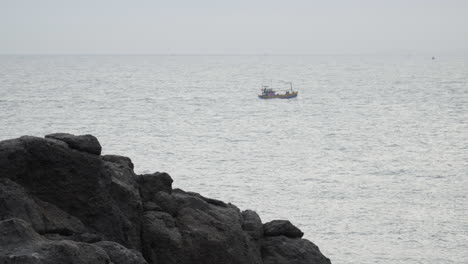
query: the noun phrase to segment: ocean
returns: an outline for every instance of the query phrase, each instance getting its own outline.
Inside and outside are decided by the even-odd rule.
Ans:
[[[456,54],[435,55],[395,54],[375,54],[371,55],[221,56],[0,56],[0,141],[25,135],[43,136],[50,133],[93,134],[100,140],[104,154],[116,154],[131,157],[137,173],[168,172],[174,180],[173,187],[196,192],[237,205],[241,210],[250,209],[257,211],[264,222],[276,219],[288,219],[305,233],[305,238],[313,241],[334,264],[355,263],[365,264],[390,263],[417,264],[468,263],[468,56]],[[261,84],[272,83],[279,89],[288,88],[286,82],[292,82],[299,95],[296,99],[258,99]]]

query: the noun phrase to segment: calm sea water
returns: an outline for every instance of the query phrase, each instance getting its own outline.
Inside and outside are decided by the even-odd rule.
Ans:
[[[452,55],[431,60],[430,56],[402,55],[366,56],[0,56],[0,140],[27,135],[42,136],[52,132],[89,133],[99,137],[104,154],[118,154],[132,157],[138,173],[166,170],[175,179],[174,186],[233,203],[244,209],[255,209],[265,222],[274,219],[289,219],[306,233],[305,237],[316,243],[334,263],[468,263],[468,56]],[[299,92],[299,98],[288,100],[261,100],[256,97],[262,82],[269,79],[292,81]]]

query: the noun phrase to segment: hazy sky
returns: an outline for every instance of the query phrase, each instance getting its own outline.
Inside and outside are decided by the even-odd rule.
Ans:
[[[285,54],[311,54],[389,52],[468,52],[468,0],[301,0],[175,0],[171,1],[113,0],[0,0],[0,54],[241,54],[262,53]]]

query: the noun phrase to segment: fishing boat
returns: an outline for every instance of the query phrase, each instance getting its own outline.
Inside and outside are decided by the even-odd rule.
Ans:
[[[262,94],[257,96],[260,98],[263,99],[272,99],[277,98],[284,99],[288,99],[297,97],[298,93],[298,91],[294,91],[292,87],[292,83],[290,82],[289,81],[290,89],[285,91],[279,92],[275,91],[272,87],[266,85],[262,85],[262,89],[261,90]]]

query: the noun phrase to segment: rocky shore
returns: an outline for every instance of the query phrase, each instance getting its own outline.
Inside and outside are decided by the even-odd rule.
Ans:
[[[132,160],[126,157],[114,155],[101,155],[101,145],[93,135],[76,136],[69,134],[59,133],[48,135],[44,138],[27,136],[0,142],[0,264],[26,263],[75,264],[89,263],[142,264],[186,264],[190,263],[211,264],[274,264],[325,264],[330,262],[312,242],[302,238],[303,232],[285,219],[262,223],[258,214],[251,210],[241,211],[234,205],[178,189],[173,189],[171,177],[166,173],[158,172],[151,174],[135,175]]]

